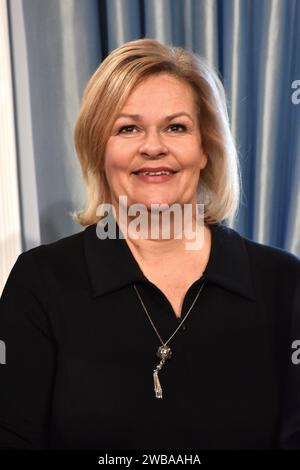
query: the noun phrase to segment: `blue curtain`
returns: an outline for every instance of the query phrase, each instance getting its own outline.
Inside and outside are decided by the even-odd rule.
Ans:
[[[108,53],[124,42],[142,37],[154,38],[168,45],[182,46],[203,56],[218,69],[227,93],[232,133],[236,140],[242,167],[243,192],[239,215],[234,228],[244,235],[259,242],[283,248],[300,256],[300,104],[292,101],[293,83],[300,78],[300,0],[294,0],[95,0],[11,0],[9,5],[15,82],[27,79],[30,92],[30,118],[32,123],[33,155],[22,151],[22,140],[18,131],[20,182],[25,178],[21,170],[29,159],[34,161],[37,190],[38,222],[40,229],[40,243],[47,243],[80,230],[68,213],[84,205],[85,192],[73,144],[73,131],[83,89],[89,77]],[[22,15],[25,33],[28,67],[27,78],[19,68],[17,39],[20,29],[15,16]],[[32,244],[30,226],[24,222],[30,217],[31,205],[22,194],[22,184],[20,184],[23,225],[23,249],[29,249]],[[15,100],[17,113],[22,116],[22,109]]]

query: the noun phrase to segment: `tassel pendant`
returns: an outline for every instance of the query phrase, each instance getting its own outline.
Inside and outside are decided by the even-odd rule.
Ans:
[[[162,398],[162,390],[158,375],[158,371],[156,368],[153,372],[154,385],[154,389],[156,398]]]
[[[154,389],[156,398],[162,399],[162,388],[160,383],[158,374],[159,372],[162,368],[167,359],[170,359],[172,355],[172,351],[171,350],[167,345],[164,345],[159,347],[157,352],[157,356],[161,359],[159,364],[157,365],[155,370],[153,371]]]

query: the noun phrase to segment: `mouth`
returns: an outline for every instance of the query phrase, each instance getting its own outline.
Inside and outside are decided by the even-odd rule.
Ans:
[[[164,170],[160,170],[162,171],[152,171],[154,172],[146,171],[141,171],[133,172],[133,176],[134,175],[141,181],[148,183],[159,183],[166,182],[174,178],[176,176],[175,175],[179,172],[170,170],[171,171]]]
[[[177,173],[176,171],[170,170],[161,170],[159,171],[139,171],[133,172],[133,174],[138,175],[151,176],[155,176],[168,175]]]

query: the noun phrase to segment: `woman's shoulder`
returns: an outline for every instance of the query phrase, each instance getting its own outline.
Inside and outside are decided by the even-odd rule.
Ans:
[[[82,250],[82,246],[84,234],[84,229],[74,234],[63,237],[57,239],[52,242],[47,243],[43,243],[27,250],[23,251],[19,257],[22,259],[31,258],[42,261],[43,260],[51,262],[58,260],[62,261],[67,258],[79,256]]]
[[[58,255],[71,252],[77,251],[81,244],[84,236],[84,233],[86,229],[82,229],[82,230],[70,235],[58,238],[51,242],[47,243],[43,243],[39,245],[28,250],[26,250],[34,255],[38,256],[44,254],[49,256]]]
[[[32,274],[41,270],[46,270],[49,272],[54,271],[63,273],[67,271],[68,275],[72,269],[77,270],[82,269],[84,261],[84,252],[83,243],[85,231],[91,227],[86,227],[86,228],[76,233],[60,238],[49,243],[44,243],[24,251],[18,256],[12,270],[13,271]]]
[[[284,273],[289,273],[300,277],[300,259],[298,256],[287,249],[275,246],[271,244],[259,242],[252,239],[231,228],[226,227],[226,230],[240,239],[243,243],[248,254],[249,259],[254,269],[259,269],[263,272],[267,272],[270,274],[277,275]]]
[[[297,255],[286,249],[275,246],[271,244],[259,242],[244,235],[239,231],[226,225],[219,223],[213,224],[213,230],[215,234],[214,238],[224,250],[228,249],[237,256],[243,255],[246,253],[254,271],[266,273],[267,272],[271,275],[277,275],[286,272],[298,275],[300,278],[300,259]]]
[[[296,255],[287,249],[282,248],[268,244],[255,241],[247,237],[243,236],[243,239],[249,253],[249,255],[253,257],[255,261],[260,261],[265,264],[268,263],[271,265],[282,266],[293,266],[297,269],[300,269],[300,258]]]
[[[24,251],[18,256],[8,276],[5,287],[5,291],[17,289],[28,289],[33,292],[41,292],[45,290],[44,285],[48,286],[53,285],[77,285],[84,281],[85,276],[84,233],[90,226],[74,234],[61,238],[49,243],[43,243],[37,246]]]

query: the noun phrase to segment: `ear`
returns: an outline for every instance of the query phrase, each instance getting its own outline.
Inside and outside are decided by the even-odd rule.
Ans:
[[[207,164],[208,160],[208,155],[206,153],[202,152],[201,158],[201,162],[200,169],[203,170]]]

